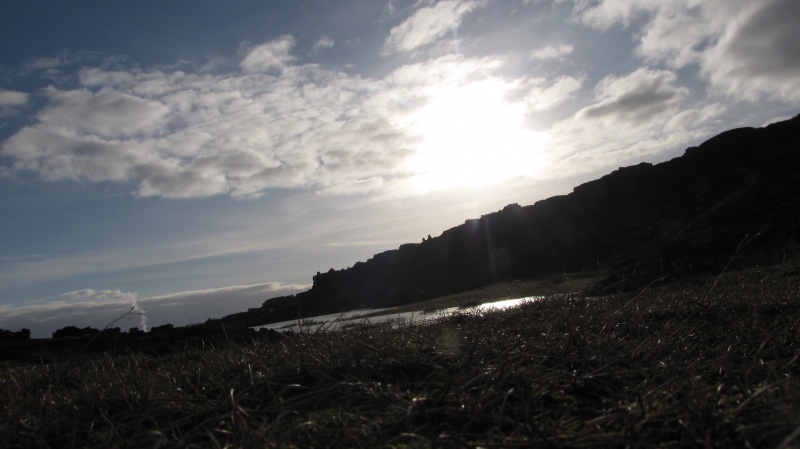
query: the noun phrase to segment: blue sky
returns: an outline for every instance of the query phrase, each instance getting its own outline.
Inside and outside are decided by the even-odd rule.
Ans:
[[[75,2],[33,1],[0,3],[0,327],[15,330],[26,327],[40,338],[65,325],[102,327],[135,304],[146,311],[121,327],[190,323],[259,306],[266,298],[307,290],[314,272],[348,267],[379,252],[432,235],[512,203],[531,204],[626,165],[667,160],[723,130],[740,126],[760,126],[800,113],[800,45],[796,37],[800,3],[793,0],[588,0],[251,1]]]

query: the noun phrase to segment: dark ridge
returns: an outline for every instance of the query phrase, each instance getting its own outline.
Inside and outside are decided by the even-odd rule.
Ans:
[[[209,322],[216,326],[250,326],[353,309],[360,306],[381,307],[401,305],[484,286],[494,282],[566,272],[607,270],[609,277],[599,288],[634,288],[653,280],[719,269],[733,259],[736,264],[772,263],[789,257],[796,251],[800,213],[800,115],[792,119],[762,128],[740,128],[721,133],[675,159],[655,165],[644,163],[619,169],[596,180],[577,186],[571,194],[549,198],[528,206],[511,204],[499,211],[466,222],[420,244],[404,244],[397,249],[380,253],[347,269],[316,273],[311,290],[296,295],[266,300],[264,306]]]

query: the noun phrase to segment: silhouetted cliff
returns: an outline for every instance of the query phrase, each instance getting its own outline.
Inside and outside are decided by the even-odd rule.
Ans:
[[[575,188],[571,194],[546,199],[529,206],[512,205],[444,232],[441,236],[378,254],[349,268],[314,275],[312,289],[294,296],[270,299],[262,307],[223,318],[227,325],[253,325],[351,309],[359,306],[380,307],[397,305],[470,289],[496,281],[553,273],[603,269],[614,272],[633,268],[699,272],[705,269],[719,269],[740,249],[737,260],[750,262],[775,261],[796,251],[800,210],[800,116],[762,128],[743,128],[727,131],[685,151],[685,155],[657,165],[645,163],[623,168]]]

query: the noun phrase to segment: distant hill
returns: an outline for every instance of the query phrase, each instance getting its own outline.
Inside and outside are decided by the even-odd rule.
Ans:
[[[316,274],[311,290],[296,295],[267,300],[262,307],[222,318],[226,326],[248,326],[342,311],[360,306],[379,307],[399,305],[471,289],[499,281],[566,272],[606,270],[610,273],[609,283],[623,274],[643,281],[666,275],[689,274],[721,269],[736,254],[735,262],[746,264],[776,262],[795,253],[800,235],[800,115],[792,119],[762,128],[740,128],[724,132],[695,147],[688,148],[682,156],[660,164],[643,163],[619,169],[599,179],[577,186],[571,194],[549,198],[528,206],[511,205],[448,230],[436,237],[381,253],[346,269]]]

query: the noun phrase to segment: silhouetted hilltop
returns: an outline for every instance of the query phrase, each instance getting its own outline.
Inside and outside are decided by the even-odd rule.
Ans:
[[[695,147],[688,148],[683,156],[655,165],[644,163],[619,169],[596,180],[577,186],[571,194],[549,198],[525,207],[515,204],[448,230],[440,236],[381,253],[346,269],[316,274],[310,291],[291,296],[267,300],[262,307],[222,318],[226,326],[251,325],[348,310],[359,306],[378,307],[398,305],[471,289],[497,281],[556,273],[603,269],[618,275],[636,272],[642,280],[675,273],[697,273],[724,266],[735,253],[741,263],[773,262],[789,256],[796,250],[800,210],[800,115],[790,120],[759,128],[741,128],[724,132]]]

